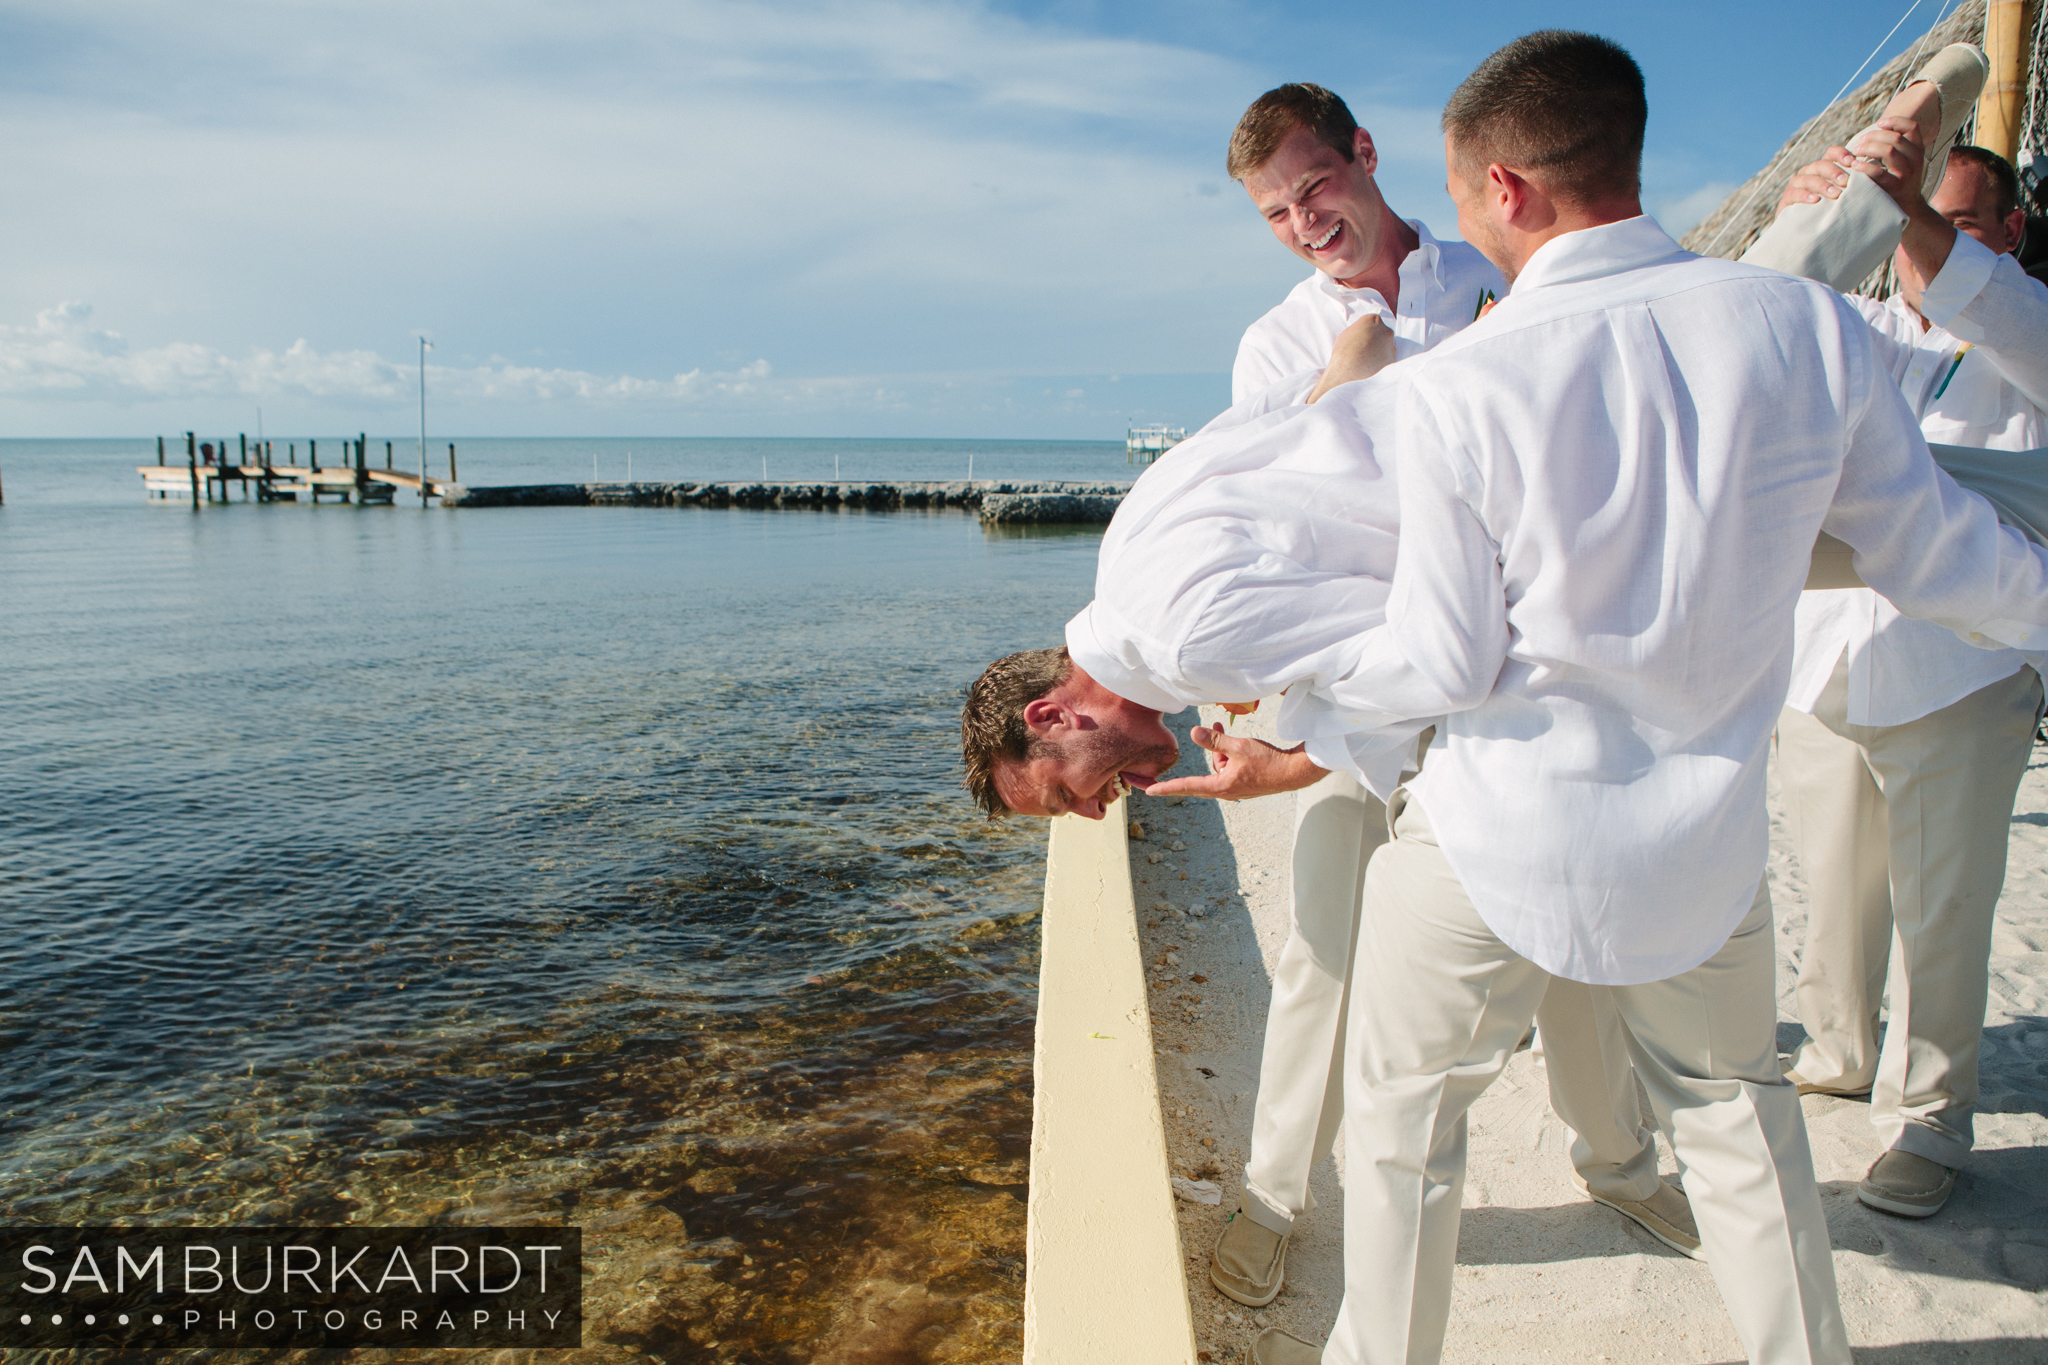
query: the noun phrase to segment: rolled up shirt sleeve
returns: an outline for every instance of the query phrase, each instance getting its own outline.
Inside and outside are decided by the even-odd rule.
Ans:
[[[2048,286],[2026,274],[2012,255],[1994,253],[1966,233],[1959,232],[1946,264],[1923,292],[1920,311],[1930,322],[1978,348],[1999,372],[2038,407],[2048,407]]]

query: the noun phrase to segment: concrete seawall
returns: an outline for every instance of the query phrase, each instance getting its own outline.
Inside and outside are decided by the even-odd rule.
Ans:
[[[717,507],[804,510],[854,509],[885,510],[954,508],[979,512],[984,521],[1002,524],[1063,523],[1098,524],[1108,522],[1129,485],[1110,481],[1038,481],[952,480],[880,483],[668,482],[577,483],[490,487],[450,486],[443,498],[444,507],[572,506]]]
[[[1070,816],[1052,820],[1046,867],[1039,998],[1034,1051],[1034,1112],[1027,1235],[1023,1365],[1196,1365],[1197,1355],[1160,1105],[1150,1001],[1139,939],[1127,843],[1128,804],[1120,799],[1101,822]]]

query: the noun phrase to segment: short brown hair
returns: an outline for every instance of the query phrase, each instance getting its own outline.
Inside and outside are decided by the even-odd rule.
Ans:
[[[1582,204],[1640,193],[1640,165],[1648,110],[1641,71],[1630,55],[1616,43],[1594,35],[1564,30],[1544,30],[1524,36],[1493,53],[1456,89],[1446,107],[1441,121],[1463,166],[1480,167],[1496,163],[1542,173],[1546,189],[1561,200]]]
[[[1950,148],[1948,166],[1960,161],[1980,167],[1994,188],[1996,199],[1994,212],[2002,219],[2020,207],[2018,178],[2012,163],[1996,152],[1969,144],[1958,144]]]
[[[1347,162],[1355,160],[1354,142],[1358,124],[1342,99],[1327,89],[1316,84],[1298,83],[1279,86],[1259,97],[1242,116],[1230,140],[1225,168],[1231,179],[1240,181],[1263,166],[1296,129],[1307,128],[1320,142],[1341,154]]]
[[[994,820],[1012,812],[995,787],[995,770],[998,762],[1024,762],[1038,745],[1023,719],[1023,709],[1067,680],[1073,668],[1066,646],[1013,653],[992,663],[970,687],[961,720],[961,738],[965,772],[963,783],[979,806]]]

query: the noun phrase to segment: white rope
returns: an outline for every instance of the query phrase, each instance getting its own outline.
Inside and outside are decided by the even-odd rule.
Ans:
[[[2048,150],[2048,136],[2044,136],[2042,100],[2042,90],[2044,81],[2043,60],[2048,53],[2048,5],[2037,4],[2034,28],[2030,38],[2031,49],[2026,97],[2021,123],[2021,136],[2016,147],[2023,165],[2018,168],[2030,189],[2037,188],[2042,178],[2034,169],[2033,160]]]
[[[1755,179],[1751,190],[1734,213],[1725,218],[1712,241],[1705,245],[1700,254],[1714,256],[1732,228],[1745,222],[1759,197],[1775,183],[1776,177],[1772,173],[1790,150],[1790,146],[1780,151]],[[1914,0],[1908,9],[1873,49],[1837,93],[1802,130],[1821,118],[1852,89],[1865,70],[1925,0]],[[1922,46],[1946,14],[1950,0],[1944,0],[1942,12],[1920,41]],[[1914,61],[1906,66],[1908,84],[1917,64],[1917,47]]]

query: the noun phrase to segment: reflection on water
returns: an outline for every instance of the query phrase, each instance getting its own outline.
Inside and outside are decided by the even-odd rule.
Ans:
[[[1093,537],[988,538],[959,514],[809,515],[692,510],[536,509],[424,514],[395,508],[50,506],[0,508],[0,703],[11,721],[0,742],[0,1215],[8,1222],[359,1223],[571,1221],[587,1228],[586,1346],[677,1361],[987,1361],[1017,1354],[1041,829],[987,826],[956,789],[959,688],[996,652],[1054,641],[1092,572]]]

